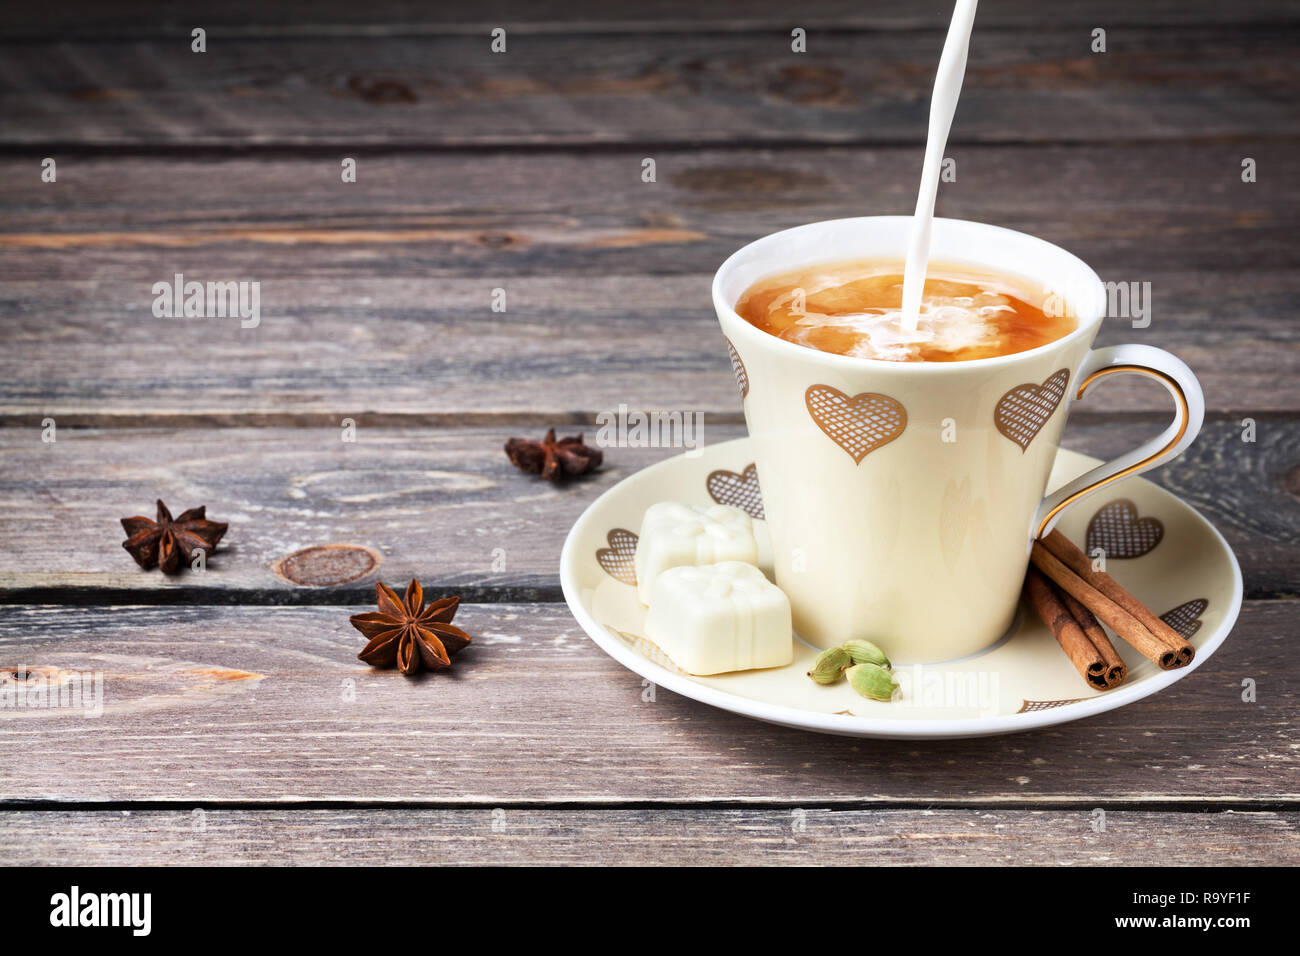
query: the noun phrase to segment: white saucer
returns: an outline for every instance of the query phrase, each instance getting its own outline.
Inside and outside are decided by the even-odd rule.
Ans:
[[[1189,639],[1197,652],[1190,666],[1164,672],[1123,642],[1113,641],[1130,669],[1124,685],[1102,693],[1086,685],[1035,613],[1022,613],[1011,633],[991,648],[958,661],[896,669],[903,694],[890,703],[860,697],[844,681],[826,688],[805,676],[816,650],[796,639],[795,662],[785,667],[699,678],[685,673],[644,635],[645,608],[637,601],[631,557],[644,510],[664,500],[709,504],[718,496],[761,515],[761,498],[744,473],[753,460],[746,437],[658,463],[618,483],[588,507],[569,532],[561,557],[561,581],[566,601],[580,625],[608,655],[655,685],[719,708],[785,726],[848,736],[883,738],[956,738],[999,734],[1064,723],[1115,709],[1168,687],[1205,662],[1224,641],[1239,612],[1243,591],[1239,566],[1226,541],[1210,523],[1174,495],[1143,479],[1127,479],[1069,510],[1057,527],[1078,544],[1104,543],[1110,574]],[[1090,457],[1061,449],[1048,487],[1053,489],[1098,463]],[[761,553],[767,536],[765,522],[756,519]],[[889,651],[887,634],[878,641]]]

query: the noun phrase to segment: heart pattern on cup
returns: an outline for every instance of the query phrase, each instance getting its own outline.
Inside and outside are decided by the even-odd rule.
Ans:
[[[608,548],[599,548],[596,552],[596,560],[605,572],[618,581],[631,586],[636,586],[637,582],[634,559],[637,545],[639,539],[637,534],[622,528],[614,528],[607,533]]]
[[[1089,522],[1086,535],[1086,549],[1090,554],[1097,548],[1102,549],[1106,558],[1130,559],[1140,557],[1152,551],[1161,541],[1164,533],[1164,526],[1158,519],[1150,517],[1139,517],[1136,505],[1128,499],[1117,499],[1101,507]]]
[[[1060,369],[1047,378],[1041,385],[1028,383],[1016,386],[1005,393],[995,406],[994,419],[998,431],[1021,447],[1023,453],[1048,421],[1063,399],[1070,375],[1069,369]]]
[[[740,391],[742,402],[747,397],[750,386],[745,366],[736,349],[730,340],[726,339],[730,359],[737,386]]]
[[[745,512],[752,518],[761,520],[765,518],[762,497],[755,464],[751,463],[740,473],[720,469],[710,473],[706,480],[706,488],[710,496],[716,503],[736,507]]]
[[[1198,598],[1186,602],[1161,615],[1161,619],[1185,639],[1190,639],[1202,626],[1201,616],[1208,606],[1208,598]]]
[[[806,390],[805,399],[809,414],[821,430],[852,457],[856,465],[860,463],[866,455],[901,436],[906,429],[907,417],[905,409],[897,400],[883,394],[866,392],[851,397],[838,389],[825,385],[813,385]]]

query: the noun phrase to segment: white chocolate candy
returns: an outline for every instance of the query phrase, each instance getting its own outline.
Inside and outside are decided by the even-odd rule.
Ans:
[[[725,561],[740,561],[757,565],[758,553],[751,517],[740,509],[725,505],[691,505],[673,502],[659,502],[645,511],[634,560],[638,587],[638,597],[642,604],[649,604],[653,586],[658,576],[669,568],[687,565],[705,565]]]
[[[793,659],[791,606],[785,594],[754,565],[736,561],[703,566],[679,566],[663,572],[655,582],[646,623],[646,633],[679,667],[691,674],[703,675],[788,665]]]

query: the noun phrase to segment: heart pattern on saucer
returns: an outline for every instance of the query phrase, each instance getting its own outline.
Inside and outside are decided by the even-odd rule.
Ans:
[[[1022,699],[1022,706],[1016,713],[1028,713],[1056,708],[1081,701],[1082,698],[1075,699],[1053,700],[1032,700]]]
[[[602,569],[613,578],[627,585],[636,586],[637,582],[634,559],[639,538],[637,534],[622,528],[614,528],[607,533],[608,548],[599,548],[596,552],[596,559]]]
[[[1086,550],[1091,554],[1095,548],[1101,548],[1106,558],[1130,559],[1140,557],[1150,552],[1160,543],[1164,533],[1164,526],[1158,519],[1150,517],[1139,517],[1135,503],[1126,499],[1117,499],[1102,506],[1089,522],[1086,535]]]
[[[998,431],[1018,445],[1024,452],[1056,410],[1065,394],[1070,374],[1069,369],[1060,369],[1047,378],[1040,386],[1030,383],[1018,385],[1006,392],[995,406],[994,419]]]
[[[838,389],[825,385],[812,385],[805,392],[806,406],[812,418],[822,431],[850,455],[858,465],[866,455],[901,436],[905,430],[907,422],[906,409],[896,400],[883,394],[866,392],[850,397]]]
[[[706,488],[710,496],[716,503],[736,507],[745,512],[752,518],[761,520],[765,518],[761,493],[755,464],[751,463],[739,474],[731,471],[719,469],[710,473],[706,480]]]
[[[747,397],[750,385],[745,366],[736,349],[730,340],[726,339],[729,354],[734,376],[741,395],[742,401]]]
[[[1201,628],[1202,622],[1200,618],[1209,605],[1209,600],[1202,597],[1186,602],[1161,615],[1161,619],[1185,639],[1190,639]]]

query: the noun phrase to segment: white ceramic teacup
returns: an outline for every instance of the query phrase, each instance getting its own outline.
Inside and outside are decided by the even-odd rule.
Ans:
[[[902,258],[911,217],[866,217],[814,223],[770,235],[741,248],[721,266],[713,282],[713,300],[738,373],[772,544],[777,583],[791,599],[796,632],[815,645],[827,647],[856,636],[876,639],[902,664],[962,658],[995,642],[1013,623],[1032,539],[1050,529],[1064,508],[1108,483],[1166,462],[1190,445],[1201,427],[1204,405],[1201,389],[1186,364],[1163,350],[1141,344],[1090,350],[1106,309],[1106,290],[1094,271],[1077,257],[1041,239],[999,227],[957,220],[934,220],[932,260],[968,264],[1021,278],[1066,298],[1078,321],[1075,332],[1026,352],[965,362],[892,362],[824,353],[779,339],[738,317],[733,307],[743,292],[758,279],[810,265],[859,258]],[[1129,371],[1149,375],[1166,386],[1178,405],[1177,419],[1160,436],[1043,497],[1069,407],[1098,377]]]

